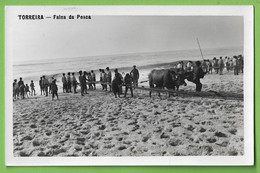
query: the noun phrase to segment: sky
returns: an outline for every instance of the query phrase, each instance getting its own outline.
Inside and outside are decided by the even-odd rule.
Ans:
[[[35,20],[31,21],[21,20],[17,20],[12,24],[10,29],[12,34],[10,42],[13,59],[15,62],[33,60],[40,60],[54,58],[72,58],[92,56],[148,52],[166,51],[198,49],[196,38],[198,38],[202,49],[211,48],[223,48],[243,46],[243,17],[199,16],[185,16],[181,17],[173,16],[91,16],[91,19],[85,20]]]

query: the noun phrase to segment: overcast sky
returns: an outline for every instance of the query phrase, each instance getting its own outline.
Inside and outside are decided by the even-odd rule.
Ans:
[[[57,20],[47,19],[39,21],[32,21],[18,20],[13,24],[11,42],[12,46],[12,54],[14,61],[35,60],[55,58],[63,58],[84,57],[96,55],[106,55],[145,52],[170,51],[188,49],[199,49],[195,38],[199,38],[202,49],[209,48],[232,47],[243,46],[243,17],[192,17],[142,16],[92,16],[92,20]]]

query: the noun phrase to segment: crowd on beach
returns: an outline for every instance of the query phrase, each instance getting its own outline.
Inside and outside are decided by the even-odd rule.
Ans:
[[[78,71],[79,76],[76,79],[75,73],[68,72],[67,75],[64,72],[61,79],[62,83],[62,87],[63,93],[72,93],[76,94],[79,85],[81,96],[88,94],[88,90],[96,90],[96,84],[100,84],[103,91],[113,92],[115,97],[120,97],[120,94],[123,94],[122,86],[125,86],[124,98],[125,97],[129,89],[133,98],[133,88],[138,87],[139,72],[135,65],[134,65],[132,70],[124,75],[124,73],[119,73],[118,69],[114,69],[114,75],[112,78],[112,73],[109,67],[105,69],[99,69],[100,76],[100,80],[97,81],[95,72],[92,69],[90,72],[84,71]],[[177,73],[190,72],[196,74],[193,80],[196,85],[196,91],[201,91],[202,85],[200,82],[200,75],[200,71],[202,71],[206,74],[212,74],[214,71],[216,74],[223,75],[223,70],[230,71],[234,71],[234,75],[238,75],[239,73],[243,73],[244,60],[242,54],[237,56],[229,57],[222,58],[221,56],[218,60],[215,56],[212,61],[208,59],[206,60],[194,62],[190,61],[186,62],[181,61],[174,65],[173,69],[177,69]],[[20,80],[14,79],[13,86],[13,100],[20,98],[23,99],[30,96],[35,96],[35,85],[32,79],[30,85],[24,83],[22,77],[20,77]],[[44,96],[52,95],[52,101],[56,96],[59,100],[58,91],[57,80],[52,77],[48,79],[44,76],[42,76],[39,81],[40,91],[41,95],[46,95]]]
[[[62,82],[62,87],[63,93],[72,93],[76,94],[79,85],[81,96],[88,94],[87,90],[96,90],[96,84],[101,84],[102,90],[112,92],[114,93],[115,97],[120,97],[120,94],[123,94],[122,85],[126,86],[125,87],[124,97],[126,97],[129,88],[131,93],[131,97],[133,97],[133,87],[138,87],[139,72],[135,64],[130,73],[127,73],[126,75],[119,73],[118,69],[114,69],[114,76],[112,81],[112,73],[109,67],[105,69],[99,69],[100,75],[100,79],[98,82],[96,79],[96,75],[93,69],[89,72],[85,71],[84,72],[80,71],[78,72],[79,76],[77,81],[77,79],[74,72],[68,72],[67,75],[63,72],[61,80]],[[56,96],[59,100],[58,94],[58,90],[57,81],[54,77],[47,79],[46,76],[42,76],[39,81],[40,91],[41,95],[48,97],[48,95],[52,95],[52,101]],[[28,92],[35,95],[35,88],[33,80],[30,85],[32,91],[30,92],[29,88],[27,93],[27,87],[28,85],[24,83],[21,76],[19,82],[15,79],[13,83],[13,98],[14,100],[19,98],[24,99]]]

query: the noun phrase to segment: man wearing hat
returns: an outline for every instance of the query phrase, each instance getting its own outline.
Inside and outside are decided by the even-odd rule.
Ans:
[[[202,88],[202,85],[200,81],[200,78],[203,78],[204,76],[207,72],[205,72],[202,70],[201,63],[200,61],[196,61],[195,65],[196,63],[196,65],[194,69],[194,74],[193,81],[196,85],[196,92],[200,92]]]
[[[136,64],[135,66],[134,64],[133,69],[130,73],[130,75],[131,75],[133,79],[133,83],[134,87],[138,87],[139,72],[137,68],[136,70]]]

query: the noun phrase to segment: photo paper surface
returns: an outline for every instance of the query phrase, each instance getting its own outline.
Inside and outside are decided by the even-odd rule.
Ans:
[[[6,166],[69,165],[240,165],[253,165],[253,116],[253,66],[253,7],[247,6],[104,6],[6,6],[5,30],[6,66]]]

